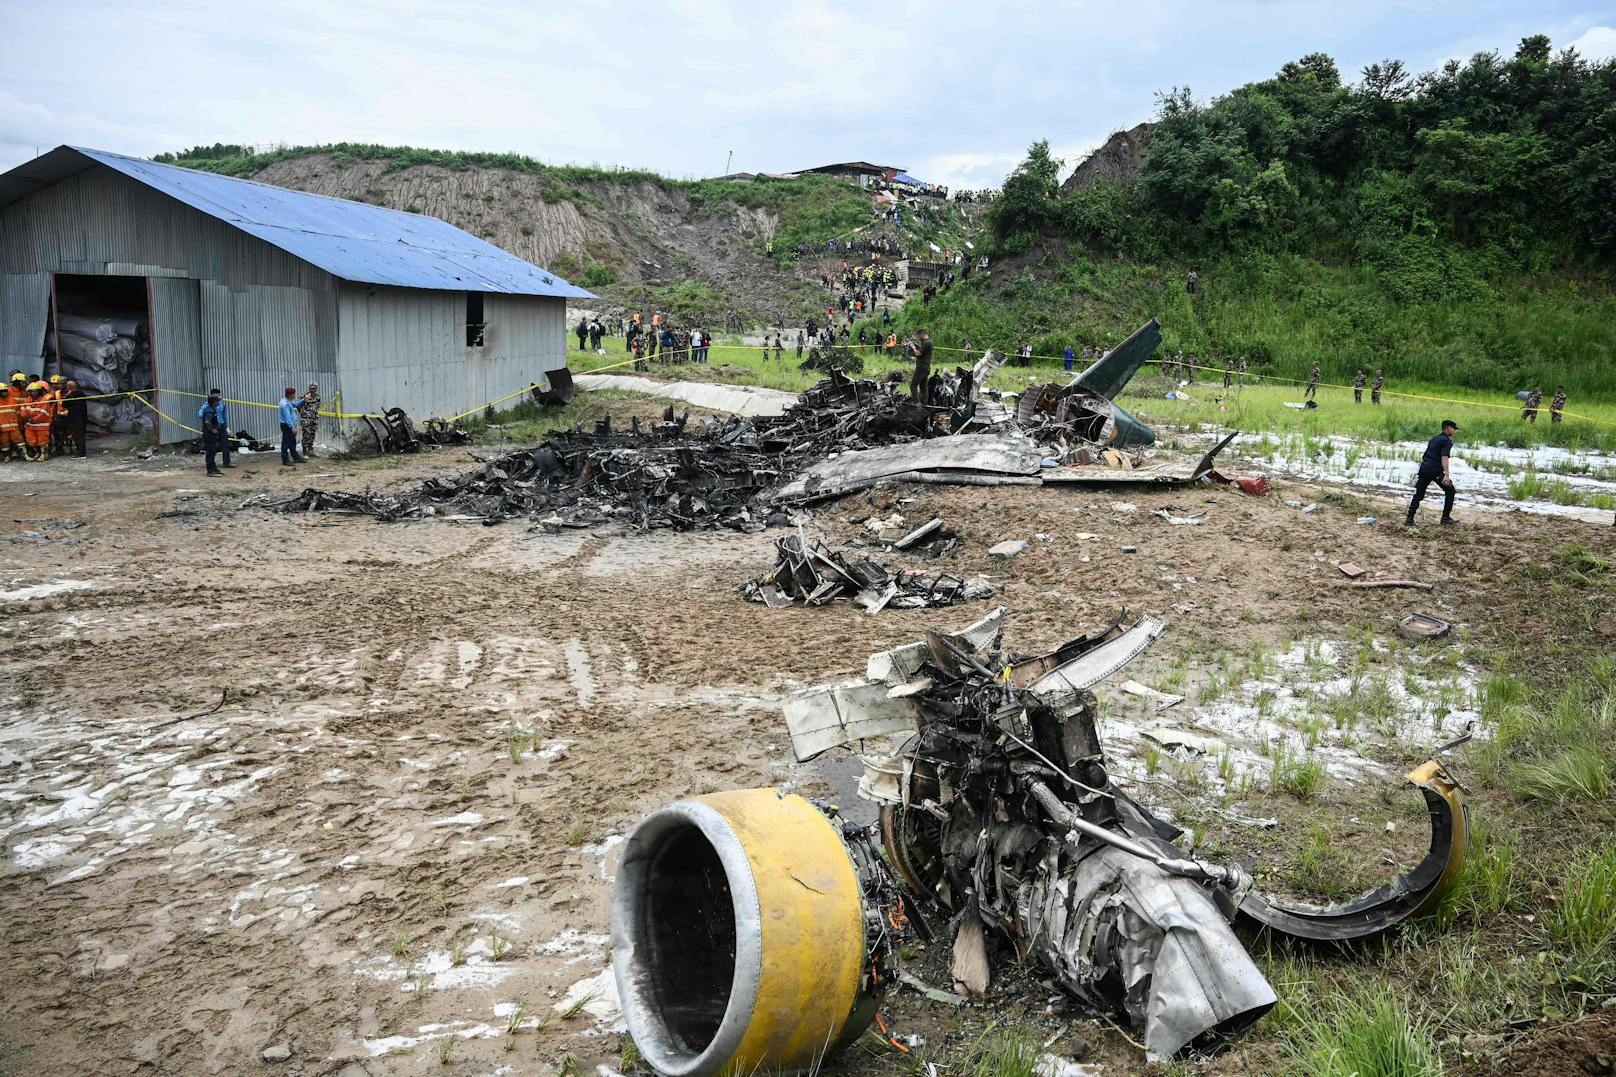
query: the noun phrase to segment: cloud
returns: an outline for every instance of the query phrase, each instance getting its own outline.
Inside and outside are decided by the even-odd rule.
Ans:
[[[1545,10],[1506,12],[1486,6],[1428,5],[1415,12],[1393,0],[1361,0],[1344,10],[1326,0],[1206,3],[1202,0],[1012,0],[939,9],[920,0],[785,0],[764,6],[745,0],[605,0],[568,7],[514,0],[350,0],[335,6],[327,0],[169,0],[147,8],[104,0],[0,1],[0,169],[64,142],[144,155],[215,142],[300,144],[355,141],[525,153],[543,160],[650,167],[674,176],[715,175],[732,149],[737,170],[776,171],[847,159],[881,160],[954,187],[998,184],[1037,139],[1049,139],[1068,170],[1111,131],[1150,118],[1156,90],[1188,84],[1204,99],[1273,72],[1286,60],[1321,49],[1338,57],[1345,72],[1361,59],[1432,56],[1474,35],[1492,48],[1539,29],[1593,57],[1616,53],[1616,33],[1565,0],[1540,0]]]
[[[1585,31],[1577,38],[1568,44],[1585,59],[1592,61],[1604,60],[1616,57],[1616,27],[1602,26],[1594,26]]]

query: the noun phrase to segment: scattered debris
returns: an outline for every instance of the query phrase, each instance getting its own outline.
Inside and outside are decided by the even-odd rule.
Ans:
[[[811,348],[799,368],[804,371],[829,372],[834,370],[850,374],[861,374],[864,370],[864,359],[852,348],[837,346]]]
[[[283,1042],[267,1047],[261,1054],[262,1060],[267,1063],[277,1063],[286,1061],[291,1058],[292,1050],[290,1044]]]
[[[995,364],[992,352],[970,370],[933,375],[929,406],[899,391],[894,376],[883,382],[849,378],[838,366],[781,413],[703,420],[703,437],[687,430],[688,415],[675,421],[671,405],[651,430],[614,431],[609,420],[551,437],[539,446],[481,462],[480,468],[454,479],[432,479],[411,492],[384,495],[306,490],[295,498],[265,504],[286,511],[323,511],[369,515],[384,521],[426,517],[499,521],[524,517],[578,527],[620,518],[641,527],[762,529],[772,508],[812,502],[895,481],[991,485],[1070,483],[1184,483],[1204,475],[1233,433],[1199,459],[1146,458],[1136,450],[1155,439],[1149,428],[1111,402],[1160,339],[1154,320],[1064,387],[1052,387],[1031,405],[1023,393],[1014,419],[998,394],[979,387]],[[381,452],[411,452],[433,439],[459,439],[458,427],[431,428],[422,434],[398,408],[367,420]],[[1125,459],[1118,448],[1135,447]],[[962,433],[968,426],[989,432]]]
[[[1141,1030],[1148,1057],[1159,1061],[1230,1036],[1261,1017],[1278,999],[1231,929],[1237,913],[1284,937],[1317,940],[1367,939],[1435,906],[1457,873],[1467,839],[1467,820],[1458,784],[1435,758],[1408,776],[1426,797],[1432,831],[1431,849],[1419,865],[1371,894],[1332,907],[1292,903],[1260,893],[1244,866],[1193,859],[1175,843],[1181,831],[1150,813],[1110,779],[1099,739],[1092,685],[1120,670],[1165,629],[1161,621],[1146,616],[1124,630],[1121,620],[1041,655],[1019,656],[1002,648],[1003,607],[958,632],[929,631],[922,640],[870,656],[864,681],[806,690],[788,700],[783,713],[797,760],[888,735],[908,734],[895,752],[865,754],[860,795],[878,802],[885,861],[867,855],[868,830],[839,821],[832,808],[822,818],[841,829],[863,893],[862,909],[839,914],[865,926],[867,960],[849,959],[843,985],[822,987],[840,999],[872,983],[860,968],[885,961],[897,934],[911,925],[952,921],[951,974],[963,994],[983,994],[989,988],[988,934],[1039,960],[1066,990],[1097,1011],[1120,1016]],[[773,1020],[759,1011],[718,1036],[728,1047],[697,1059],[667,1049],[687,1009],[682,996],[653,995],[640,985],[663,983],[678,970],[655,968],[660,950],[620,936],[655,918],[638,911],[671,885],[651,881],[642,867],[636,892],[614,895],[614,956],[620,981],[638,992],[628,1025],[655,1067],[705,1077],[726,1068],[790,1068],[783,1057],[734,1055],[753,1023]],[[832,892],[812,864],[775,853],[761,876],[752,858],[762,922],[784,925],[819,914],[805,905]],[[693,820],[722,797],[757,797],[773,811],[799,800],[769,789],[683,801],[653,814],[636,831],[624,862],[674,863],[652,847],[668,816]],[[797,949],[767,954],[751,937],[756,920],[747,920],[746,962],[767,980],[805,963]],[[678,961],[694,967],[722,966],[715,978],[728,985],[737,944],[714,939],[711,954],[677,947]],[[1188,750],[1216,751],[1221,742],[1158,727],[1148,735]],[[804,1031],[822,1043],[853,1038],[840,1018]],[[888,862],[912,901],[893,917]],[[749,826],[755,843],[809,832],[795,825],[775,835],[759,821]],[[815,938],[831,937],[830,922],[816,918]],[[773,890],[776,876],[803,884]],[[719,828],[701,826],[709,841]]]
[[[1157,709],[1166,709],[1183,702],[1184,696],[1163,693],[1131,679],[1118,686],[1119,690],[1125,693],[1146,699],[1154,703]]]
[[[1027,540],[1005,540],[993,546],[987,551],[989,555],[1007,560],[1012,559],[1024,551],[1029,544]]]
[[[545,406],[556,406],[563,405],[571,401],[575,395],[574,378],[569,368],[563,367],[546,373],[530,389],[531,396],[536,403]]]
[[[1352,563],[1339,563],[1334,566],[1344,575],[1350,579],[1357,579],[1365,575],[1366,570]]]
[[[1361,580],[1342,585],[1352,589],[1408,588],[1429,591],[1433,589],[1433,585],[1418,581],[1402,579],[1395,579],[1391,580]]]
[[[1200,754],[1217,754],[1225,750],[1227,746],[1224,741],[1214,737],[1206,737],[1165,726],[1156,726],[1140,731],[1140,735],[1168,748],[1183,748],[1190,752]]]
[[[1205,477],[1216,484],[1223,485],[1236,485],[1245,493],[1252,496],[1267,496],[1273,492],[1266,476],[1242,477],[1231,479],[1214,470],[1209,470]]]
[[[993,587],[945,573],[922,574],[890,569],[870,559],[850,560],[819,543],[808,544],[800,535],[789,535],[777,540],[778,561],[772,572],[742,584],[739,589],[749,601],[761,602],[772,608],[825,605],[837,599],[850,599],[872,614],[888,607],[906,609],[947,606],[994,595]]]
[[[927,523],[905,535],[894,543],[892,548],[898,550],[906,550],[940,530],[943,526],[943,521],[941,517],[934,517]]]
[[[1451,622],[1423,613],[1412,613],[1398,624],[1398,632],[1406,638],[1415,639],[1434,639],[1446,636],[1451,630]]]
[[[898,974],[899,982],[909,987],[933,1001],[953,1006],[963,1006],[969,1001],[965,996],[937,988],[927,983],[907,970],[901,970]]]
[[[1152,515],[1163,519],[1174,525],[1200,525],[1203,521],[1204,514],[1199,514],[1192,516],[1179,516],[1174,514],[1166,508],[1153,511]]]

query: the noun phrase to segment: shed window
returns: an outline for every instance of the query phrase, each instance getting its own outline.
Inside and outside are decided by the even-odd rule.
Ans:
[[[484,345],[487,325],[484,319],[484,294],[480,292],[466,292],[466,347],[480,347]]]

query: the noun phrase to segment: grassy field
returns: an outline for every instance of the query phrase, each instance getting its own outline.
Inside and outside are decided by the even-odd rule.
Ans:
[[[1352,436],[1385,441],[1420,441],[1432,436],[1446,417],[1460,424],[1459,444],[1497,444],[1519,447],[1544,444],[1567,448],[1616,451],[1616,402],[1572,399],[1567,406],[1572,417],[1557,425],[1549,422],[1546,402],[1535,425],[1522,421],[1518,403],[1503,393],[1422,383],[1389,385],[1382,405],[1354,404],[1350,388],[1320,387],[1317,409],[1301,411],[1284,406],[1302,399],[1302,385],[1259,378],[1224,395],[1219,370],[1212,381],[1203,375],[1182,390],[1190,400],[1167,400],[1164,393],[1177,387],[1153,365],[1137,376],[1122,398],[1124,406],[1147,420],[1259,433]],[[653,377],[730,382],[799,392],[821,379],[819,373],[800,371],[793,344],[786,349],[783,363],[767,357],[759,346],[732,344],[714,345],[708,365],[652,366]],[[990,384],[1002,390],[1017,390],[1032,382],[1064,379],[1060,364],[1036,361],[1032,367],[1006,366],[996,373]],[[618,341],[611,341],[604,356],[570,350],[569,363],[574,371],[633,372]],[[865,347],[865,377],[879,377],[895,370],[907,377],[912,365]],[[934,360],[935,368],[946,369],[967,361],[963,351],[942,348]]]
[[[1058,355],[1067,344],[1112,346],[1153,316],[1161,322],[1164,350],[1219,358],[1247,356],[1254,372],[1304,379],[1313,362],[1321,365],[1326,381],[1349,382],[1355,367],[1384,368],[1390,381],[1461,385],[1510,393],[1541,382],[1547,395],[1561,382],[1577,397],[1616,397],[1616,298],[1606,283],[1558,275],[1490,280],[1459,296],[1406,300],[1368,267],[1335,265],[1299,256],[1255,256],[1200,266],[1200,292],[1192,298],[1183,287],[1187,265],[1153,264],[1094,254],[1075,244],[1053,242],[958,283],[927,306],[907,304],[898,317],[900,334],[926,326],[939,346],[957,347],[965,340],[1010,351],[1027,339],[1037,355]]]

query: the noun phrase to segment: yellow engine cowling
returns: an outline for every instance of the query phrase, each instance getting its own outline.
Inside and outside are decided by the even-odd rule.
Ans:
[[[802,797],[768,788],[712,794],[677,802],[649,814],[627,839],[616,879],[611,912],[612,963],[626,1021],[640,1053],[655,1070],[670,1077],[707,1077],[712,1074],[805,1071],[861,1033],[874,1014],[876,996],[867,978],[864,902],[859,875],[836,823]]]

